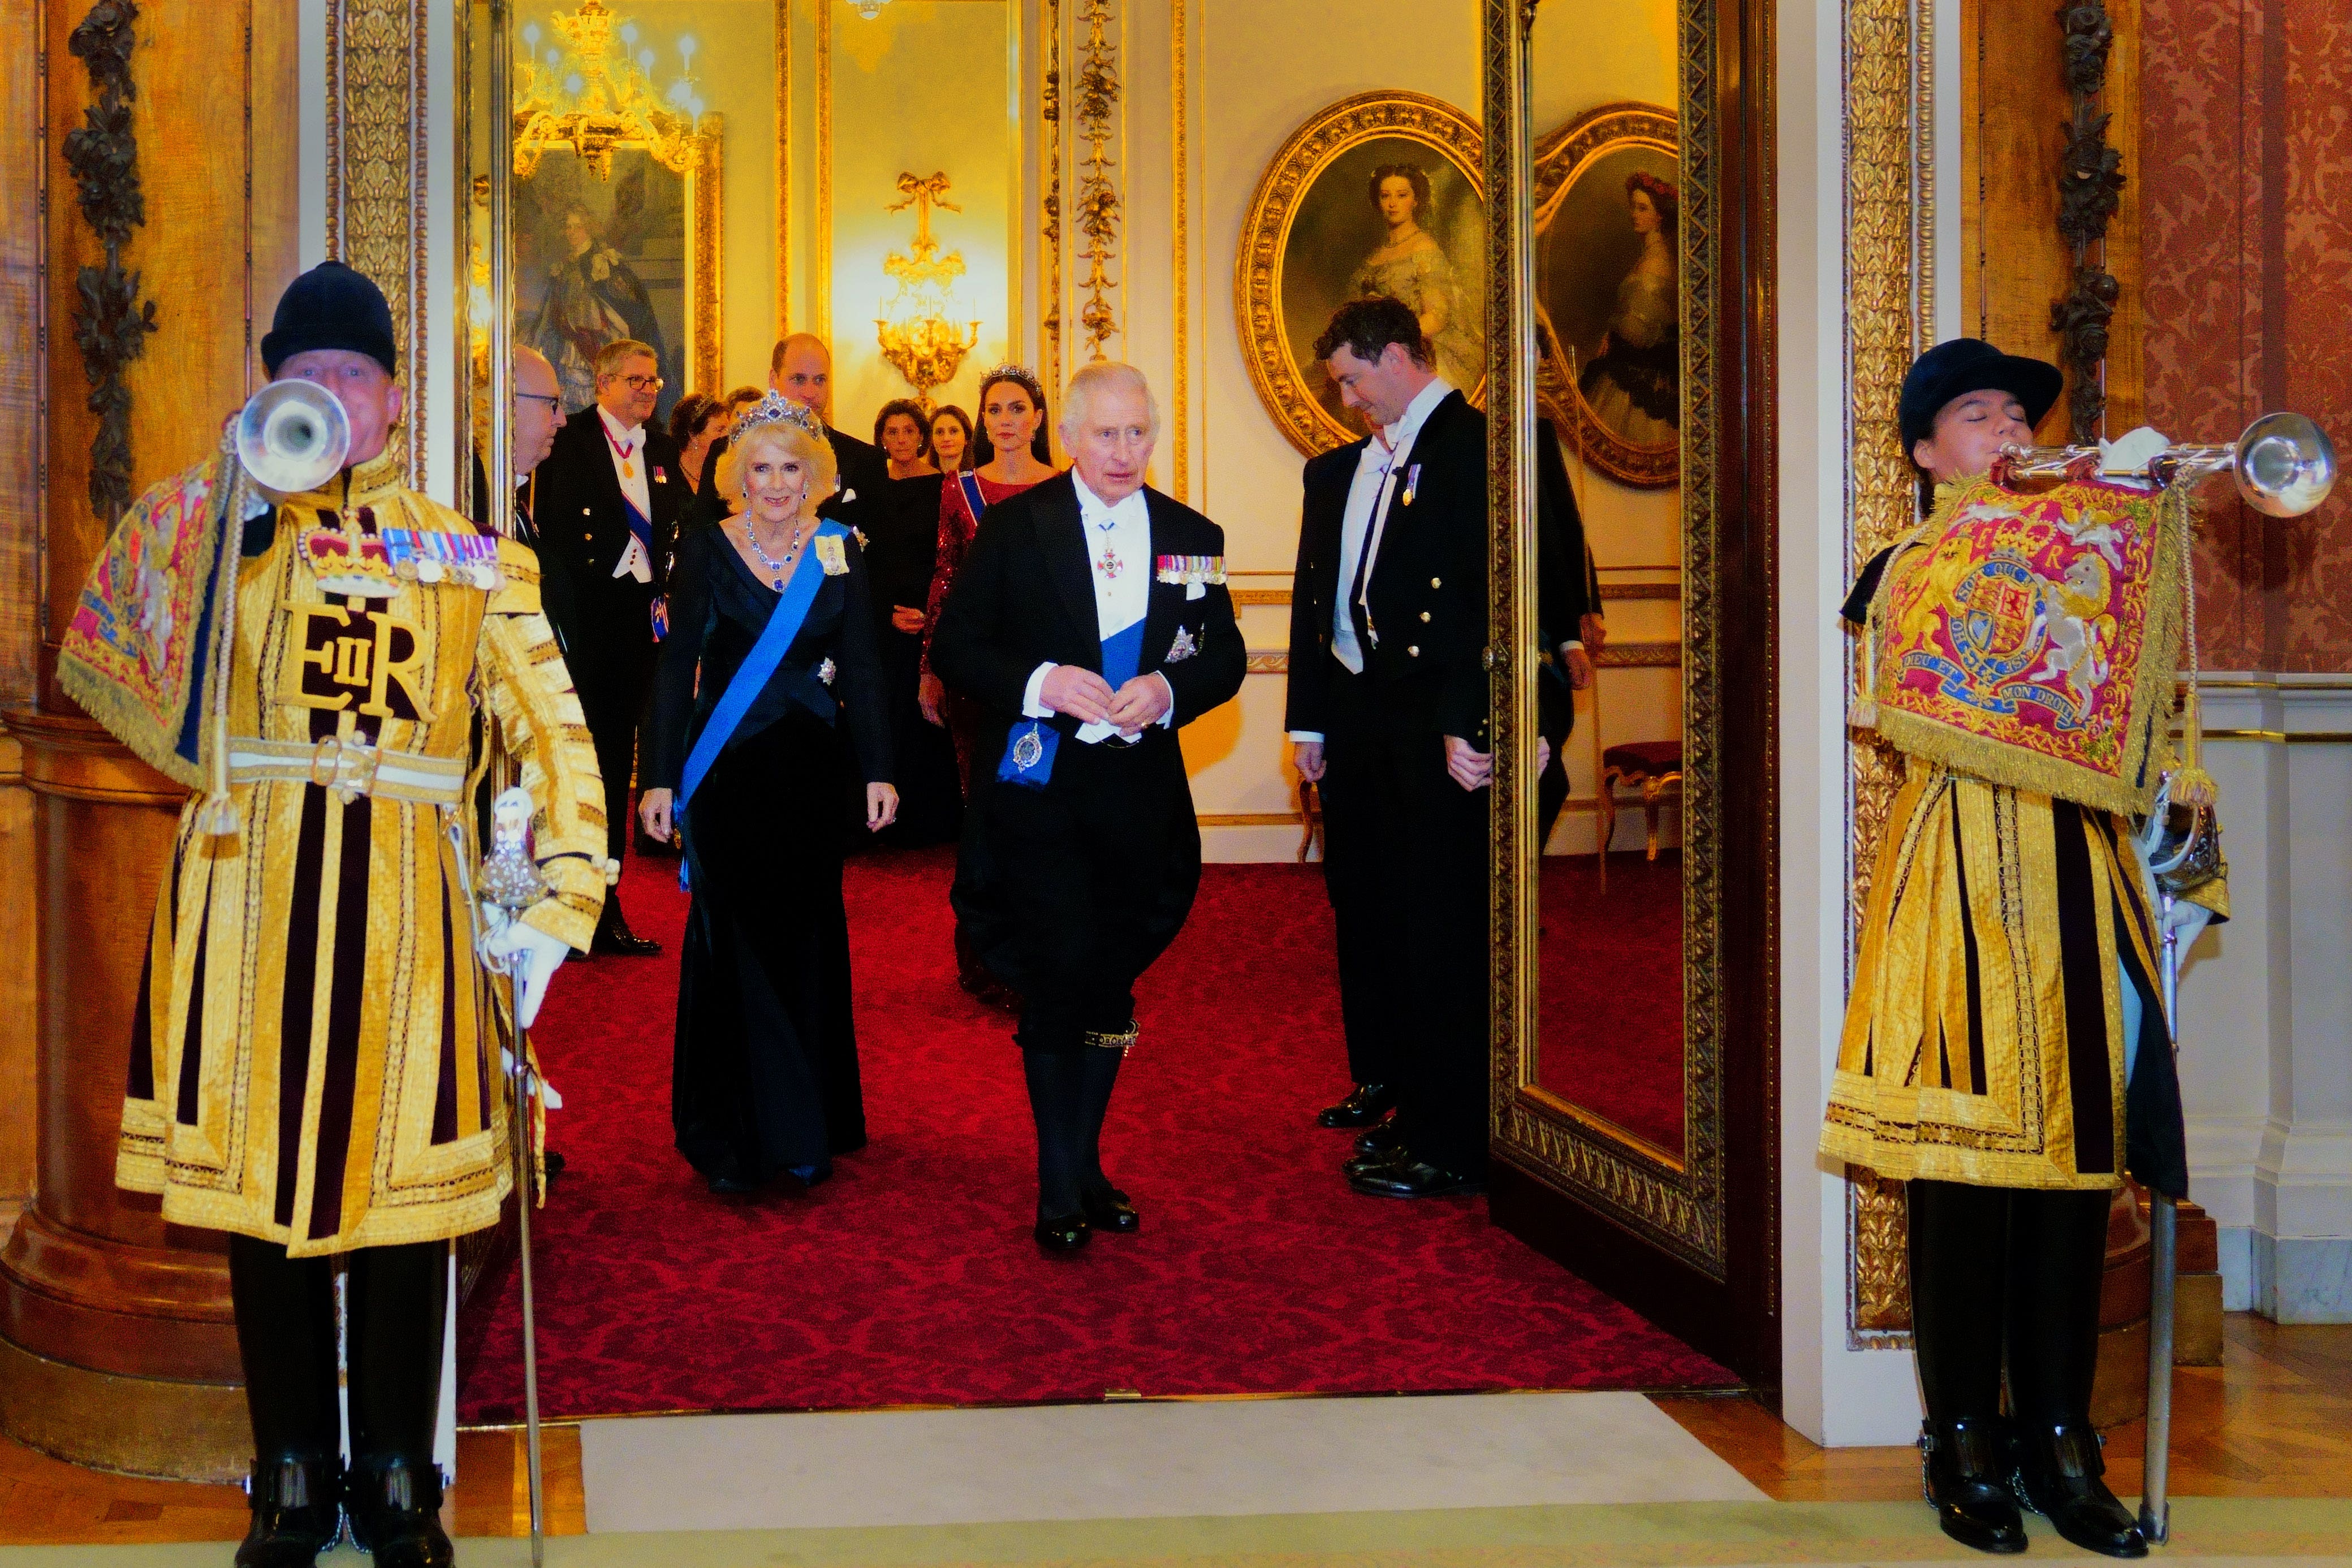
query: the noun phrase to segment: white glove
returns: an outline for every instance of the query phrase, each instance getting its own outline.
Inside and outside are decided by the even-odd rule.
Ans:
[[[565,942],[491,907],[485,906],[485,925],[478,947],[486,964],[497,972],[516,973],[522,982],[517,1003],[517,1026],[526,1030],[533,1023],[551,976],[572,950]]]
[[[2189,949],[2195,943],[2212,916],[2212,912],[2203,905],[2186,899],[2176,899],[2162,916],[2159,936],[2175,936],[2178,939],[2176,951],[2185,962]]]

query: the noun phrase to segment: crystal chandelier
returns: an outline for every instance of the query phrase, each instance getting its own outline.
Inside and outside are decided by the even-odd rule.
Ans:
[[[884,259],[884,272],[898,283],[896,294],[882,302],[876,324],[881,353],[915,390],[919,402],[929,412],[931,390],[952,380],[964,358],[977,342],[981,322],[975,319],[960,324],[951,319],[948,286],[967,270],[960,250],[940,256],[929,220],[933,206],[958,213],[961,207],[943,199],[952,182],[942,172],[925,178],[905,172],[897,183],[903,200],[886,207],[887,212],[917,211],[917,229],[909,256],[892,252]]]
[[[698,44],[690,35],[676,39],[682,72],[665,94],[656,92],[652,78],[659,58],[652,47],[642,47],[636,24],[618,23],[604,0],[583,0],[575,12],[552,14],[547,24],[568,47],[542,47],[537,23],[522,28],[516,62],[514,98],[514,173],[530,176],[545,152],[560,149],[572,152],[600,178],[610,178],[613,148],[618,144],[642,144],[657,162],[683,175],[703,156],[696,136],[705,110],[691,67]]]
[[[852,0],[852,4],[862,19],[871,21],[877,16],[882,8],[888,4],[890,0]]]

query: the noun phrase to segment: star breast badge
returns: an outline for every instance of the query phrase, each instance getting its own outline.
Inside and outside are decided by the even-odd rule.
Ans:
[[[1198,645],[1188,628],[1180,626],[1177,630],[1167,654],[1164,663],[1172,664],[1195,656],[1199,651]]]

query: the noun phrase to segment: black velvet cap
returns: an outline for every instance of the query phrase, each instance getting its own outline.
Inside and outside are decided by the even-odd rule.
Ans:
[[[342,263],[329,260],[295,278],[277,304],[271,330],[261,340],[261,353],[267,371],[275,378],[283,363],[299,353],[320,350],[341,350],[367,354],[382,364],[388,375],[396,375],[397,348],[391,314],[383,294],[370,278]]]
[[[1906,458],[1916,443],[1932,435],[1937,414],[1952,401],[1975,391],[1994,390],[2011,392],[2023,405],[2029,424],[2038,425],[2063,390],[2063,377],[2058,368],[2043,361],[2006,354],[1981,340],[1962,337],[1936,345],[1919,356],[1907,371],[1897,403],[1900,433]]]

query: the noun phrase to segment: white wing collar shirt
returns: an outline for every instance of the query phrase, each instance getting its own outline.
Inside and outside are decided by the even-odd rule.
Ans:
[[[1105,643],[1144,620],[1148,612],[1153,561],[1148,504],[1140,487],[1115,504],[1105,503],[1073,472],[1097,608],[1098,638]],[[1042,701],[1042,684],[1054,666],[1050,662],[1036,666],[1025,686],[1023,713],[1027,718],[1051,717],[1054,711]],[[1091,721],[1082,724],[1075,737],[1083,743],[1097,744],[1118,731],[1108,722]],[[1158,723],[1166,727],[1173,721],[1172,686],[1170,709]],[[1153,673],[1166,685],[1165,676]]]
[[[645,434],[643,424],[625,428],[600,402],[596,408],[620,486],[629,503],[650,527],[652,509],[644,449]],[[616,579],[626,575],[640,582],[652,582],[651,558],[633,532],[613,574]]]
[[[1334,601],[1332,653],[1351,674],[1361,674],[1366,661],[1356,634],[1351,610],[1356,599],[1370,590],[1391,489],[1409,465],[1411,448],[1430,414],[1454,389],[1442,377],[1434,377],[1411,402],[1401,418],[1376,434],[1362,448],[1343,515],[1341,548]],[[1294,731],[1287,737],[1294,741],[1322,741],[1321,732]]]

